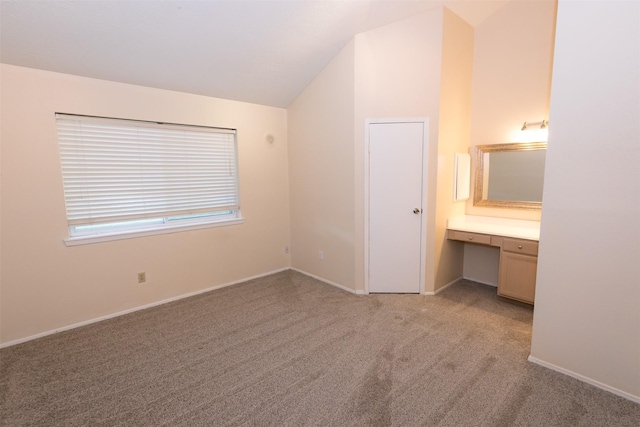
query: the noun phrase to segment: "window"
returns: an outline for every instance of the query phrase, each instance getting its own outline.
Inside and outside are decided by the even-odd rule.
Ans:
[[[68,244],[83,243],[193,228],[242,223],[239,206],[236,130],[60,114],[56,114],[61,164],[69,234]]]

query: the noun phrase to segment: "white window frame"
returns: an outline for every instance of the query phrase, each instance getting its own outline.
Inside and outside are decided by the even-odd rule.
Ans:
[[[70,246],[206,228],[240,224],[244,222],[241,213],[239,203],[240,199],[238,177],[237,134],[236,129],[228,129],[149,122],[143,121],[56,113],[56,122],[58,126],[58,134],[69,234],[64,244]],[[128,131],[142,128],[147,129],[151,128],[153,132],[171,132],[177,130],[188,135],[206,135],[207,140],[211,137],[209,133],[224,139],[225,153],[224,160],[228,166],[230,176],[224,178],[226,191],[224,205],[207,197],[207,205],[214,206],[194,209],[182,206],[182,200],[177,208],[173,207],[168,212],[156,211],[147,212],[145,206],[128,218],[127,213],[114,219],[99,214],[95,215],[81,203],[82,214],[69,216],[70,206],[77,212],[78,191],[73,189],[78,187],[79,182],[83,187],[82,198],[92,199],[91,181],[85,186],[84,177],[77,181],[78,162],[84,170],[95,171],[96,156],[89,160],[85,159],[85,140],[90,148],[94,148],[86,135],[70,137],[68,129],[70,121],[78,126],[98,123],[116,127],[121,125]],[[137,158],[144,158],[144,154],[136,155],[132,161],[130,157],[125,161],[133,162],[133,168],[137,165]],[[136,144],[135,137],[127,137],[126,144],[132,147]],[[155,156],[155,150],[164,151],[162,144],[154,144],[155,138],[152,143]],[[219,183],[213,176],[207,176],[206,183]],[[107,172],[117,178],[119,172],[106,168]],[[102,154],[97,154],[97,161],[102,162]],[[118,202],[114,201],[113,209],[117,209]],[[183,146],[178,141],[178,151]],[[170,148],[176,149],[175,141]],[[207,141],[212,147],[216,143]],[[174,156],[168,156],[175,163]],[[215,168],[215,160],[210,164]],[[179,193],[181,197],[188,192]],[[112,150],[112,146],[108,145],[108,150]],[[117,189],[114,194],[117,201]],[[105,169],[98,169],[102,174]],[[231,141],[233,149],[229,149]],[[130,172],[132,165],[128,163]],[[227,173],[227,165],[223,172]],[[110,140],[105,144],[111,144]]]

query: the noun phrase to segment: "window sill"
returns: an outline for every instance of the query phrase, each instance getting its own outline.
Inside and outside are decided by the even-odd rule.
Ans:
[[[238,218],[236,219],[223,221],[203,223],[168,226],[147,229],[136,231],[97,235],[92,235],[73,237],[63,240],[67,247],[111,241],[149,236],[187,231],[216,227],[244,224],[244,218]]]

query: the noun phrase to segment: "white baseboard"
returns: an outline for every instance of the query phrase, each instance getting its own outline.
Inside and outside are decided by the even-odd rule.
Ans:
[[[235,281],[213,286],[208,288],[173,297],[163,300],[147,304],[122,311],[102,316],[92,319],[70,325],[65,326],[41,333],[0,344],[0,348],[8,347],[50,335],[84,326],[117,317],[164,304],[204,293],[263,277],[284,271],[289,270],[289,266],[284,268],[242,279]]]
[[[293,267],[290,268],[290,269],[297,272],[333,286],[345,291],[355,294],[359,295],[363,295],[366,293],[362,290],[355,290],[340,284],[331,281],[304,271]]]
[[[636,396],[587,377],[536,358],[530,355],[528,361],[552,370],[569,376],[604,390],[616,395],[640,404],[640,396]]]
[[[439,288],[438,290],[434,291],[428,291],[423,294],[425,295],[434,296],[461,280],[463,279],[463,277],[459,277]]]
[[[464,277],[463,275],[463,279],[479,283],[490,286],[494,287],[498,287],[496,283],[491,283],[483,280],[470,277]]]

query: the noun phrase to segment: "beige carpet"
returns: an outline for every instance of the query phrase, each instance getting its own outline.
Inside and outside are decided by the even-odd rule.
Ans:
[[[295,272],[289,271],[0,350],[0,419],[3,426],[228,426],[250,425],[295,426],[640,426],[640,405],[525,361],[530,347],[532,309],[497,299],[494,288],[463,280],[434,297],[411,295],[355,296]]]

